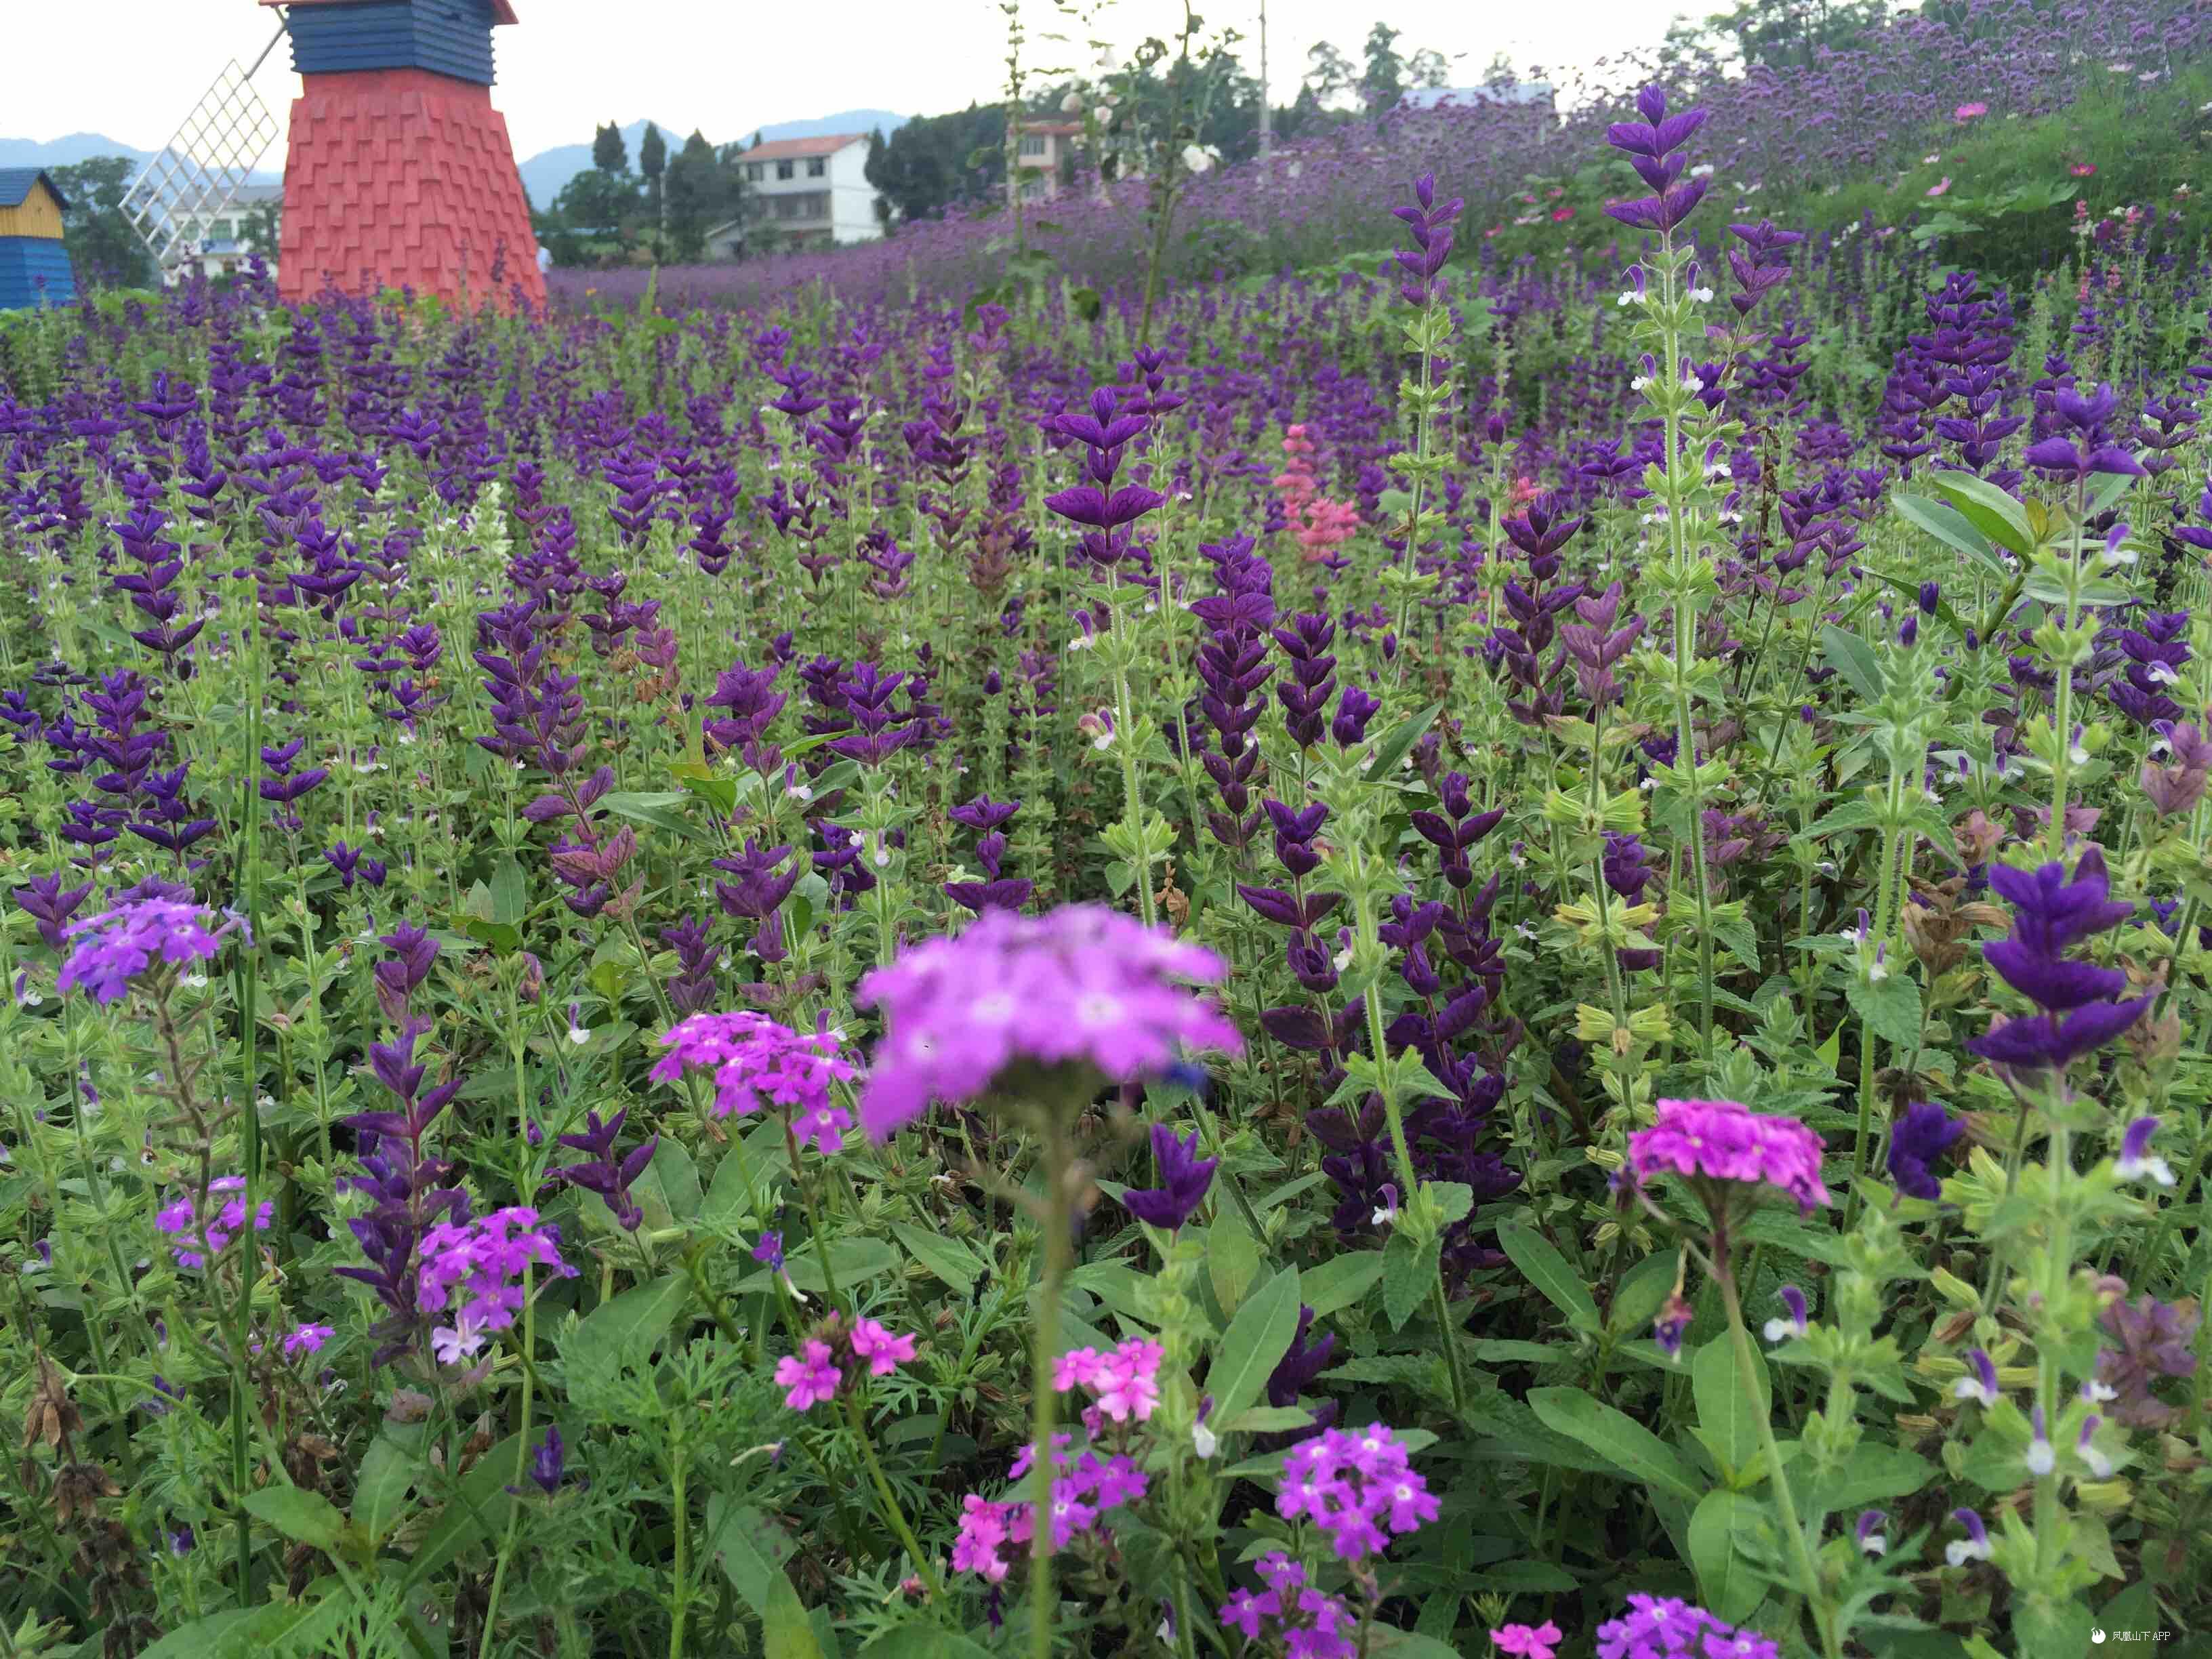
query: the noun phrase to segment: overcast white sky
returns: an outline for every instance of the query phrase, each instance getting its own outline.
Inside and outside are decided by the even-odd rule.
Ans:
[[[866,106],[930,114],[995,96],[1003,79],[1005,21],[997,0],[515,0],[520,26],[498,29],[497,105],[506,112],[519,156],[590,137],[595,122],[654,118],[684,133],[696,125],[717,143],[746,136],[757,125]],[[246,0],[81,0],[45,6],[3,0],[9,57],[52,71],[9,76],[0,110],[0,137],[50,140],[72,131],[98,131],[143,149],[160,146],[229,57],[250,64],[275,28],[275,14]],[[1676,7],[1668,0],[1553,0],[1548,4],[1437,0],[1268,0],[1271,83],[1278,102],[1293,97],[1311,44],[1329,38],[1356,59],[1369,24],[1380,16],[1403,31],[1401,51],[1429,46],[1460,58],[1457,68],[1472,81],[1501,48],[1521,64],[1582,64],[1621,47],[1656,41]],[[1182,15],[1178,0],[1116,0],[1100,15],[1099,31],[1127,48],[1152,33],[1169,37]],[[1207,25],[1238,27],[1246,63],[1256,68],[1259,0],[1197,0]],[[281,46],[254,82],[281,124],[298,84]],[[1023,0],[1031,63],[1058,63],[1063,51],[1040,38],[1060,23],[1050,0]]]

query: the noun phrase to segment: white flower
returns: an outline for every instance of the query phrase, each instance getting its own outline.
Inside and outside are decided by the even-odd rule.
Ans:
[[[879,846],[873,854],[872,861],[878,869],[886,868],[891,860],[891,854],[889,848]]]
[[[1713,164],[1706,163],[1690,167],[1689,172],[1691,177],[1708,177],[1712,175],[1716,170]]]
[[[1632,391],[1640,393],[1647,390],[1653,382],[1649,376],[1638,375],[1632,379],[1629,388]]]
[[[1061,99],[1060,108],[1064,113],[1073,114],[1080,112],[1083,107],[1082,95],[1079,92],[1072,89]]]
[[[1201,1422],[1193,1425],[1192,1437],[1194,1450],[1202,1459],[1212,1459],[1218,1449],[1218,1436],[1205,1424]]]
[[[1209,170],[1214,163],[1215,158],[1210,149],[1194,143],[1185,146],[1181,155],[1182,162],[1187,170],[1194,173],[1202,173]]]
[[[1873,1531],[1865,1534],[1860,1540],[1860,1547],[1864,1553],[1872,1557],[1886,1555],[1887,1546],[1886,1535],[1879,1531]]]
[[[2051,1473],[2056,1466],[2055,1450],[2047,1437],[2033,1440],[2025,1455],[2026,1465],[2029,1471],[2039,1477]]]
[[[1700,303],[1711,303],[1715,296],[1715,292],[1711,287],[1701,287],[1689,290],[1689,298]]]
[[[1971,1540],[1953,1540],[1947,1546],[1946,1557],[1948,1565],[1956,1567],[1963,1566],[1971,1561],[1988,1560],[1990,1553],[1989,1545]]]
[[[1371,1224],[1380,1227],[1394,1226],[1397,1217],[1397,1211],[1395,1205],[1375,1206],[1370,1218]]]

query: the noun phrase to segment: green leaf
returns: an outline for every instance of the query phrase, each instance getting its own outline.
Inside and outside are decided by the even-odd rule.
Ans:
[[[1267,1378],[1288,1351],[1295,1337],[1301,1301],[1299,1273],[1295,1267],[1285,1267],[1239,1309],[1224,1335],[1207,1373],[1206,1391],[1213,1396],[1216,1419],[1225,1423],[1240,1414],[1258,1398]]]
[[[592,1310],[560,1346],[561,1358],[567,1370],[612,1379],[628,1361],[641,1369],[668,1332],[691,1290],[685,1278],[672,1274],[649,1284],[631,1288]]]
[[[1302,1274],[1302,1291],[1305,1304],[1313,1308],[1316,1320],[1362,1300],[1381,1278],[1384,1266],[1384,1254],[1375,1249],[1336,1255]]]
[[[1703,1605],[1726,1622],[1735,1623],[1750,1615],[1765,1595],[1765,1581],[1753,1563],[1747,1550],[1757,1538],[1765,1511],[1756,1500],[1741,1492],[1718,1490],[1708,1492],[1698,1503],[1686,1528],[1688,1552],[1698,1579]],[[1707,1344],[1708,1352],[1724,1345]]]
[[[1569,1594],[1579,1589],[1579,1582],[1565,1569],[1552,1563],[1528,1560],[1503,1560],[1464,1576],[1463,1582],[1468,1589],[1499,1590],[1511,1594]]]
[[[1895,1047],[1909,1052],[1919,1047],[1923,1026],[1923,1007],[1917,986],[1904,974],[1893,970],[1880,981],[1870,983],[1856,980],[1845,987],[1849,1005],[1870,1032]]]
[[[631,823],[660,829],[686,838],[692,838],[696,833],[680,809],[691,799],[689,792],[680,790],[662,792],[612,792],[602,797],[597,805]]]
[[[526,876],[520,861],[511,854],[502,857],[495,866],[489,886],[490,914],[488,920],[501,924],[517,927],[523,921],[528,908]]]
[[[860,1659],[991,1659],[990,1650],[969,1638],[933,1625],[918,1621],[901,1626],[872,1642],[860,1650]]]
[[[1595,1335],[1603,1329],[1597,1305],[1583,1279],[1558,1248],[1526,1221],[1517,1221],[1498,1230],[1499,1244],[1517,1269],[1577,1329]]]
[[[689,1151],[672,1136],[662,1135],[647,1165],[632,1188],[632,1199],[646,1214],[645,1225],[656,1231],[694,1219],[702,1207],[702,1192],[696,1165]]]
[[[1690,1366],[1699,1425],[1709,1436],[1709,1443],[1731,1469],[1743,1469],[1761,1449],[1761,1428],[1770,1417],[1772,1398],[1764,1364],[1756,1353],[1752,1357],[1758,1373],[1758,1392],[1755,1396],[1746,1388],[1730,1340],[1713,1340],[1702,1346]]]
[[[772,1581],[783,1576],[783,1565],[794,1551],[787,1535],[757,1508],[728,1503],[723,1495],[715,1494],[708,1504],[708,1549],[743,1600],[757,1616],[763,1616],[772,1596]]]
[[[948,1236],[909,1224],[894,1223],[891,1230],[916,1261],[941,1280],[965,1292],[986,1272],[986,1266],[963,1242]]]
[[[1698,1478],[1679,1452],[1643,1425],[1581,1389],[1564,1386],[1532,1389],[1527,1398],[1540,1420],[1556,1431],[1582,1443],[1620,1469],[1688,1503],[1695,1504],[1705,1495],[1705,1483]]]
[[[1989,540],[2024,558],[2033,552],[2035,537],[2021,503],[1994,483],[1966,473],[1949,471],[1929,474],[1928,483]]]
[[[1866,704],[1880,703],[1886,694],[1881,664],[1872,647],[1857,636],[1832,624],[1824,624],[1820,633],[1822,655]]]
[[[1644,1327],[1656,1318],[1674,1285],[1680,1260],[1674,1252],[1661,1251],[1644,1258],[1620,1279],[1609,1310],[1607,1327],[1616,1336]]]
[[[1207,1231],[1206,1262],[1209,1279],[1224,1314],[1234,1314],[1257,1279],[1261,1265],[1257,1245],[1232,1206],[1223,1205]]]
[[[750,1182],[757,1166],[738,1148],[734,1146],[724,1153],[714,1171],[700,1212],[700,1220],[705,1225],[733,1231],[748,1215],[759,1210]]]
[[[1935,1464],[1905,1448],[1868,1440],[1855,1447],[1839,1471],[1808,1485],[1802,1497],[1808,1521],[1827,1514],[1859,1509],[1883,1499],[1905,1497],[1922,1489],[1937,1473]]]
[[[416,1553],[406,1565],[404,1583],[411,1587],[439,1571],[488,1528],[495,1534],[502,1528],[515,1500],[504,1490],[513,1479],[522,1440],[519,1435],[507,1437],[483,1455],[461,1478],[458,1493],[443,1507]]]
[[[1416,1632],[1399,1630],[1378,1624],[1373,1630],[1367,1650],[1378,1659],[1462,1659],[1459,1650],[1441,1639]]]
[[[862,1238],[832,1240],[826,1249],[839,1289],[844,1290],[896,1270],[904,1261],[896,1249],[887,1241]],[[811,1241],[787,1248],[785,1270],[794,1285],[812,1295],[827,1295],[829,1287],[815,1244]],[[772,1291],[775,1274],[765,1271],[748,1276],[735,1287],[739,1296]]]
[[[1444,707],[1440,702],[1392,727],[1379,742],[1366,769],[1365,777],[1370,781],[1380,781],[1386,778],[1420,738]]]
[[[337,1553],[347,1538],[347,1518],[325,1498],[293,1485],[265,1486],[246,1495],[245,1509],[284,1537],[329,1553]]]
[[[1892,504],[1908,521],[2002,577],[2009,577],[2009,570],[1986,538],[1953,506],[1917,496],[1902,495],[1892,496]]]
[[[269,1650],[317,1613],[319,1604],[283,1604],[233,1608],[203,1618],[173,1630],[151,1647],[141,1650],[140,1659],[264,1659]]]
[[[1425,1245],[1417,1243],[1410,1233],[1395,1230],[1385,1248],[1382,1276],[1385,1310],[1394,1330],[1402,1328],[1415,1310],[1421,1305],[1437,1280],[1441,1252],[1439,1241],[1431,1239]]]
[[[405,1510],[408,1492],[426,1463],[420,1447],[403,1444],[389,1428],[371,1443],[362,1458],[352,1505],[352,1523],[372,1546],[379,1545],[389,1534]]]

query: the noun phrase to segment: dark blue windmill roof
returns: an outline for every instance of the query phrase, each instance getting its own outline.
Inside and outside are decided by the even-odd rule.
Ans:
[[[27,198],[34,185],[42,182],[63,208],[70,206],[66,197],[45,170],[36,167],[0,167],[0,207],[21,206]]]

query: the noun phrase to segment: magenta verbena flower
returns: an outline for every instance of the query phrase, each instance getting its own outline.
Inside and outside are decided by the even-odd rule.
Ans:
[[[916,1352],[916,1339],[910,1334],[894,1334],[880,1322],[866,1317],[855,1320],[851,1338],[854,1355],[867,1361],[871,1375],[890,1376],[899,1364],[914,1360]]]
[[[715,1090],[714,1109],[718,1116],[748,1115],[768,1108],[789,1111],[793,1133],[801,1145],[811,1144],[826,1154],[840,1151],[852,1117],[831,1096],[832,1084],[849,1081],[856,1075],[852,1063],[840,1057],[843,1035],[831,1028],[801,1034],[751,1011],[693,1014],[678,1024],[659,1040],[669,1049],[651,1069],[654,1081],[677,1083],[687,1067],[708,1073]]]
[[[1773,1188],[1790,1196],[1808,1213],[1830,1201],[1820,1176],[1821,1142],[1815,1133],[1795,1119],[1756,1113],[1735,1102],[1661,1099],[1656,1124],[1630,1136],[1627,1166],[1632,1179],[1639,1186],[1661,1175],[1672,1174],[1700,1180]]]
[[[210,1257],[219,1256],[245,1226],[246,1206],[242,1194],[245,1185],[243,1176],[224,1176],[210,1181],[204,1206],[189,1195],[179,1197],[156,1212],[156,1230],[172,1237],[171,1254],[179,1267],[196,1269],[204,1268]],[[256,1206],[254,1231],[267,1231],[273,1219],[273,1205],[265,1200]],[[204,1208],[211,1212],[203,1226],[198,1216]]]
[[[77,943],[58,977],[58,989],[64,994],[82,984],[99,1004],[111,1004],[126,994],[131,982],[158,960],[176,966],[212,957],[232,924],[210,928],[211,911],[189,902],[159,897],[138,900],[70,923],[64,933]]]
[[[294,1358],[318,1354],[333,1334],[332,1327],[314,1323],[301,1324],[284,1338],[280,1346],[284,1358]]]
[[[1097,1530],[1108,1511],[1142,1500],[1149,1490],[1149,1478],[1129,1456],[1117,1453],[1102,1457],[1096,1450],[1071,1451],[1072,1436],[1054,1436],[1052,1526],[1053,1548],[1064,1550],[1080,1534]],[[994,1585],[1006,1579],[1010,1564],[1000,1552],[1006,1546],[1026,1547],[1033,1537],[1032,1504],[1016,1500],[993,1502],[974,1493],[965,1496],[951,1559],[954,1571],[975,1572]],[[1010,1479],[1021,1481],[1031,1470],[1031,1449],[1026,1447],[1010,1471]]]
[[[1266,1590],[1257,1593],[1241,1589],[1232,1592],[1218,1611],[1221,1625],[1239,1632],[1249,1642],[1307,1659],[1351,1659],[1358,1650],[1356,1637],[1359,1620],[1346,1603],[1310,1585],[1303,1566],[1279,1552],[1268,1553],[1256,1565]]]
[[[1422,1476],[1411,1468],[1407,1450],[1392,1429],[1377,1423],[1355,1430],[1329,1429],[1298,1445],[1287,1455],[1276,1505],[1285,1519],[1307,1518],[1328,1535],[1334,1552],[1346,1561],[1356,1562],[1386,1547],[1390,1535],[1410,1534],[1438,1516],[1439,1506]]]
[[[1039,917],[993,909],[960,934],[927,940],[860,981],[859,1003],[883,1009],[887,1024],[860,1103],[862,1124],[880,1142],[938,1101],[968,1101],[985,1094],[1006,1069],[1024,1060],[1044,1066],[1082,1065],[1117,1083],[1164,1075],[1176,1066],[1184,1048],[1239,1050],[1239,1034],[1219,1010],[1190,993],[1186,982],[1216,983],[1226,970],[1215,954],[1097,904],[1067,905]]]
[[[779,1361],[774,1375],[776,1384],[787,1389],[785,1403],[788,1408],[803,1413],[835,1397],[842,1381],[842,1372],[833,1362],[831,1346],[816,1338],[805,1340],[799,1354],[787,1356]]]
[[[1778,1659],[1778,1644],[1756,1632],[1732,1626],[1705,1610],[1680,1600],[1636,1594],[1629,1596],[1627,1609],[1621,1617],[1599,1626],[1597,1645],[1598,1659]]]
[[[1490,1632],[1490,1639],[1503,1653],[1516,1656],[1516,1659],[1554,1659],[1556,1646],[1562,1639],[1562,1633],[1555,1623],[1547,1620],[1541,1626],[1532,1626],[1523,1624],[1508,1624]]]
[[[1104,1353],[1086,1346],[1062,1355],[1055,1364],[1054,1387],[1060,1393],[1080,1387],[1095,1397],[1098,1414],[1116,1423],[1148,1421],[1158,1399],[1157,1374],[1165,1352],[1159,1344],[1143,1339],[1133,1339]]]
[[[577,1276],[559,1255],[557,1227],[541,1223],[536,1208],[509,1206],[462,1224],[439,1223],[422,1237],[416,1285],[416,1306],[423,1312],[452,1312],[450,1321],[432,1329],[432,1350],[441,1363],[455,1364],[480,1352],[488,1334],[511,1328],[525,1301],[524,1273],[531,1264],[544,1266],[562,1278]]]

